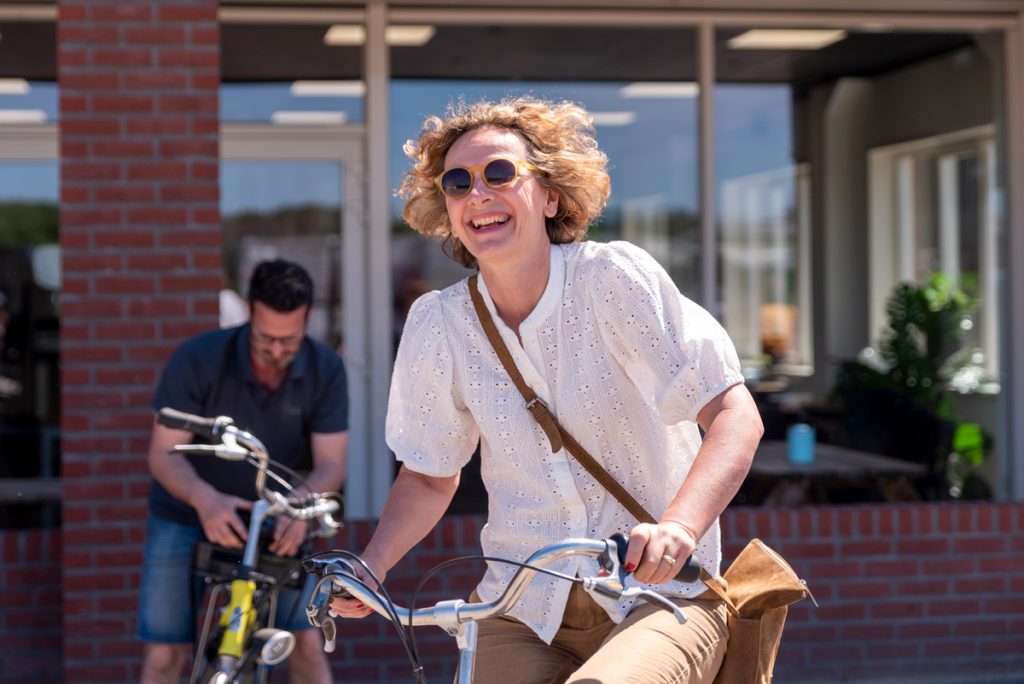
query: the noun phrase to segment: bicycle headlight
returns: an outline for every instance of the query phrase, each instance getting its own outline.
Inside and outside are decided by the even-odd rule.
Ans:
[[[287,631],[274,628],[263,628],[253,633],[253,650],[259,650],[260,660],[265,665],[276,665],[286,660],[291,653],[295,645],[295,638],[293,634]]]

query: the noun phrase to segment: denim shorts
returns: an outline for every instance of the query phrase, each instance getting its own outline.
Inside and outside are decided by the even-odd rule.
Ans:
[[[138,638],[143,641],[161,643],[193,643],[196,635],[197,609],[206,583],[192,574],[193,545],[205,538],[201,529],[160,518],[150,514],[148,518],[140,589]],[[315,578],[308,576],[302,592],[291,589],[280,589],[274,626],[291,631],[310,628],[304,609],[315,583]]]

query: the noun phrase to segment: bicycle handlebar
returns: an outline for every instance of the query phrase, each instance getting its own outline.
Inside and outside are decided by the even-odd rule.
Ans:
[[[160,408],[157,419],[158,423],[169,428],[188,431],[200,436],[213,440],[219,439],[223,433],[226,426],[233,422],[230,418],[223,416],[207,418],[192,415],[168,407]]]
[[[686,617],[676,605],[655,591],[639,587],[626,588],[625,583],[627,573],[623,564],[627,542],[625,535],[620,533],[604,540],[572,538],[546,546],[529,557],[512,578],[502,595],[494,601],[483,603],[467,603],[461,600],[442,601],[431,607],[412,610],[388,603],[386,598],[371,588],[357,576],[350,558],[357,558],[352,554],[327,552],[307,557],[303,562],[303,569],[308,573],[321,576],[307,604],[306,613],[311,624],[321,628],[325,637],[325,651],[332,652],[334,648],[333,636],[336,632],[329,606],[332,596],[354,597],[383,617],[411,626],[436,625],[454,635],[464,623],[500,616],[508,612],[521,596],[539,569],[565,557],[579,555],[596,558],[607,576],[579,579],[585,590],[617,599],[639,598],[673,613],[682,624]],[[677,577],[693,582],[699,576],[700,568],[690,557]]]
[[[294,503],[281,493],[266,488],[266,480],[270,459],[266,448],[259,439],[250,433],[235,426],[232,419],[226,416],[206,418],[164,407],[158,411],[157,420],[159,424],[172,429],[184,430],[219,443],[211,445],[198,444],[174,445],[172,452],[216,456],[225,460],[242,460],[255,459],[258,471],[255,484],[258,495],[269,503],[271,513],[282,513],[296,520],[318,519],[321,527],[316,534],[326,534],[341,527],[342,523],[334,519],[333,514],[340,509],[340,502],[335,498],[312,492],[298,503]]]

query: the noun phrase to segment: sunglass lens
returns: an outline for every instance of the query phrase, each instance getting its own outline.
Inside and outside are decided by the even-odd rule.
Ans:
[[[516,178],[517,174],[517,170],[514,162],[504,159],[495,159],[488,163],[483,170],[485,182],[492,187],[498,187],[507,185],[513,182]]]
[[[472,184],[471,174],[466,168],[453,168],[444,173],[441,177],[441,187],[444,194],[450,197],[460,197],[468,193]]]

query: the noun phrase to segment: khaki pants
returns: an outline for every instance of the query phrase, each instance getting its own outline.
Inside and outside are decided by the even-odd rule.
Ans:
[[[728,638],[727,613],[724,603],[709,593],[694,600],[674,599],[689,619],[681,626],[671,613],[642,602],[617,626],[578,584],[573,586],[561,626],[550,646],[541,641],[532,630],[513,618],[505,617],[480,621],[474,682],[478,684],[669,684],[711,684],[725,655]]]

